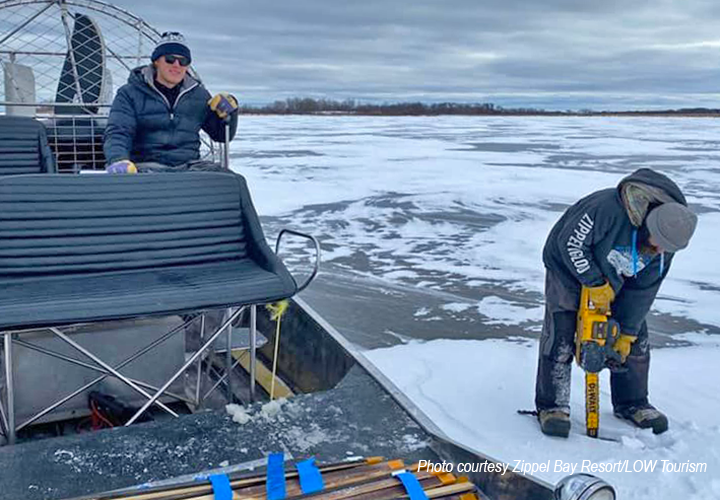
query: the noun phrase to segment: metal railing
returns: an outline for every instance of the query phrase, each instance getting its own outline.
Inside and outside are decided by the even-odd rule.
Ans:
[[[127,79],[133,67],[149,63],[149,56],[161,33],[140,18],[120,8],[99,0],[0,0],[0,114],[28,116],[43,122],[47,130],[50,146],[55,155],[59,172],[66,173],[84,170],[100,170],[104,168],[103,137],[109,111],[115,92]],[[201,133],[201,160],[220,161],[219,148]],[[191,66],[190,75],[199,77]]]
[[[103,150],[104,134],[111,105],[107,104],[82,105],[73,103],[32,104],[0,101],[0,115],[4,114],[3,108],[35,108],[22,115],[30,114],[45,126],[49,145],[53,153],[59,173],[77,173],[81,171],[104,171],[106,160]],[[214,143],[205,134],[201,132],[201,159],[220,162],[221,146]]]
[[[77,114],[58,114],[56,109],[56,113],[44,115],[39,113],[36,118],[45,125],[49,144],[54,154],[57,167],[59,173],[77,173],[83,170],[104,170],[106,161],[103,150],[104,132],[107,125],[107,115]],[[78,109],[78,105],[65,106],[65,109],[72,108]],[[110,106],[96,106],[107,111]]]

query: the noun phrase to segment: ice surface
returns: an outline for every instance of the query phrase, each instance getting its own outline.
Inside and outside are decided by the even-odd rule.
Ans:
[[[490,319],[489,324],[497,323],[504,324],[519,324],[533,320],[538,321],[542,320],[544,311],[543,307],[537,307],[529,308],[516,305],[511,302],[495,296],[489,296],[483,298],[478,305],[479,312]]]
[[[242,135],[232,143],[232,168],[246,176],[260,215],[274,216],[320,237],[324,251],[324,262],[390,282],[466,295],[472,285],[499,287],[520,298],[523,305],[530,301],[541,307],[544,273],[541,257],[545,236],[564,208],[590,192],[613,185],[636,168],[653,167],[671,176],[681,186],[699,217],[698,230],[689,248],[678,255],[653,310],[720,328],[716,304],[720,303],[720,267],[714,254],[720,225],[720,137],[711,119],[536,118],[438,117],[414,118],[328,117],[248,117],[243,117]],[[506,311],[487,303],[473,309],[479,322],[507,320]],[[540,315],[531,309],[523,327],[530,331],[539,323]]]
[[[288,225],[318,235],[324,248],[324,274],[335,268],[393,286],[427,290],[445,301],[438,305],[414,304],[407,315],[379,328],[379,333],[406,345],[367,353],[443,429],[460,441],[508,462],[562,460],[574,463],[645,459],[708,463],[707,473],[629,473],[605,475],[618,488],[621,499],[720,499],[720,402],[713,372],[720,359],[720,265],[715,254],[720,232],[720,135],[714,119],[415,117],[411,118],[325,117],[243,117],[242,133],[232,145],[232,168],[247,177],[259,214],[272,230]],[[443,319],[462,317],[495,330],[515,327],[534,337],[542,318],[543,265],[541,255],[546,235],[565,208],[587,194],[616,184],[622,177],[641,167],[655,168],[672,177],[684,191],[692,208],[699,214],[698,229],[688,249],[678,254],[652,310],[667,315],[666,330],[691,347],[654,350],[650,381],[651,401],[668,414],[672,430],[660,436],[636,430],[612,417],[607,376],[603,374],[601,432],[619,442],[596,441],[583,436],[582,376],[575,368],[572,399],[573,433],[568,441],[544,437],[531,417],[516,415],[517,408],[532,408],[537,350],[536,341],[435,341],[422,344],[413,340],[413,325],[437,325],[437,338],[443,338]],[[564,474],[549,473],[544,478],[554,482]]]
[[[636,460],[658,460],[655,472],[622,472],[597,474],[615,486],[621,498],[640,500],[673,499],[677,498],[703,500],[717,499],[720,473],[720,402],[714,370],[720,360],[720,345],[654,350],[649,387],[651,402],[667,414],[670,422],[670,431],[656,437],[650,430],[639,430],[613,417],[609,389],[609,374],[605,370],[601,375],[601,403],[600,434],[621,442],[595,440],[584,435],[584,376],[574,365],[571,406],[572,430],[569,439],[553,438],[542,435],[534,418],[515,413],[519,409],[533,409],[537,341],[511,342],[499,340],[475,341],[437,340],[425,343],[415,342],[406,345],[366,352],[367,356],[406,394],[450,436],[474,448],[514,466],[517,460],[538,463],[562,461],[577,465],[579,473],[584,460],[602,464],[628,460],[631,467]],[[707,463],[707,472],[662,472],[663,459],[673,463]],[[566,474],[552,471],[538,475],[552,483],[560,479]]]

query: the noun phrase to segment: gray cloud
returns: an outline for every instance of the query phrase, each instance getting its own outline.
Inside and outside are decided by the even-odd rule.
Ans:
[[[570,0],[374,0],[349,1],[327,0],[214,0],[201,2],[196,0],[120,0],[117,4],[141,17],[160,30],[182,30],[193,47],[195,65],[210,90],[230,90],[249,103],[264,103],[297,95],[375,101],[401,100],[491,102],[508,106],[533,106],[554,109],[589,107],[596,109],[683,106],[717,106],[720,61],[719,6],[705,0],[611,0],[603,2]]]

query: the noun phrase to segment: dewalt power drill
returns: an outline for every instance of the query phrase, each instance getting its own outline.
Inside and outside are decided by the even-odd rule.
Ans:
[[[586,423],[587,436],[598,437],[600,392],[599,387],[599,372],[606,367],[614,368],[621,366],[621,356],[612,348],[620,335],[620,325],[610,317],[610,311],[597,309],[591,301],[588,289],[583,286],[576,327],[576,348],[575,359],[579,366],[585,371]]]

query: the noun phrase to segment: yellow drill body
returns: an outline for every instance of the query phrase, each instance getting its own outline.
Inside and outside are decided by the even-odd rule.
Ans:
[[[576,325],[576,362],[585,371],[586,422],[587,436],[597,437],[599,425],[600,392],[599,387],[599,372],[607,366],[607,358],[612,346],[620,335],[618,323],[609,318],[610,312],[597,310],[590,301],[588,288],[583,287]]]

